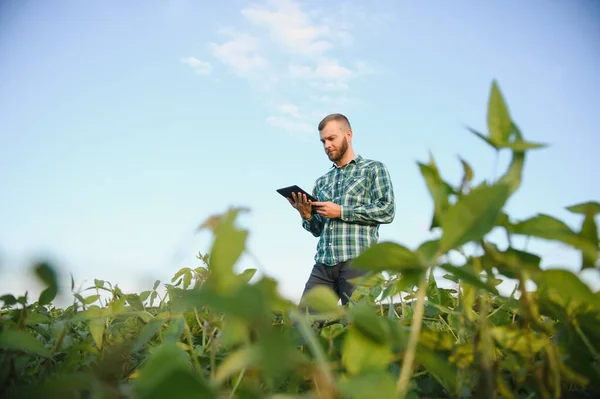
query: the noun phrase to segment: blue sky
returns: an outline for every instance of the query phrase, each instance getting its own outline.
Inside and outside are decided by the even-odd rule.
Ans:
[[[156,277],[166,282],[180,267],[201,265],[194,255],[207,250],[211,236],[193,231],[207,217],[233,206],[247,206],[252,210],[239,221],[250,230],[249,247],[260,263],[245,255],[238,268],[255,267],[279,280],[282,293],[297,301],[312,266],[316,239],[301,228],[299,216],[274,189],[294,183],[308,189],[331,166],[321,147],[316,126],[321,118],[331,112],[344,112],[353,124],[355,149],[361,156],[385,162],[390,171],[397,199],[396,220],[380,229],[381,238],[414,247],[427,238],[432,204],[416,164],[433,153],[445,179],[456,182],[462,177],[458,154],[472,164],[478,181],[494,174],[494,153],[464,129],[465,124],[483,131],[490,81],[497,78],[513,115],[528,140],[550,143],[550,147],[528,155],[523,185],[508,205],[508,211],[518,219],[540,212],[556,215],[578,230],[580,219],[563,208],[574,203],[600,199],[599,169],[600,81],[600,7],[594,0],[568,1],[441,2],[349,1],[245,1],[211,2],[176,0],[133,2],[103,1],[6,2],[0,6],[0,185],[0,293],[40,292],[26,265],[36,256],[50,256],[60,266],[62,282],[68,287],[70,271],[78,284],[104,278],[130,292],[149,288]],[[534,243],[528,248],[545,256],[544,266],[572,268],[579,264],[578,253],[560,245]],[[502,173],[510,154],[502,152],[495,173]]]

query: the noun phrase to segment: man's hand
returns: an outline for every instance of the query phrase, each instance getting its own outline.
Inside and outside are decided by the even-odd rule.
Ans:
[[[307,199],[306,195],[299,193],[292,193],[292,199],[288,198],[288,200],[293,207],[297,209],[303,219],[310,219],[312,215],[312,209],[311,202]]]
[[[332,219],[341,218],[341,206],[332,202],[312,202],[312,206],[313,206],[317,209],[317,213],[322,216]]]

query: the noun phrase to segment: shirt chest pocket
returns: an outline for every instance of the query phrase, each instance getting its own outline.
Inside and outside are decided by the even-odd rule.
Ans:
[[[318,201],[324,202],[333,201],[334,197],[333,194],[333,184],[331,183],[327,183],[329,184],[324,184],[319,190],[317,197]]]
[[[370,197],[370,188],[369,181],[366,176],[356,176],[348,179],[347,183],[345,184],[345,188],[343,198],[343,203],[346,205],[362,204],[368,202]]]

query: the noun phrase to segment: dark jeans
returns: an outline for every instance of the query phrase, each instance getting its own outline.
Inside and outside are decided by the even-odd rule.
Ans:
[[[343,305],[347,304],[355,288],[348,280],[350,280],[364,275],[366,271],[351,268],[350,261],[339,263],[333,266],[329,266],[318,263],[314,265],[311,273],[305,286],[303,297],[309,290],[318,285],[324,285],[330,287],[340,298]]]

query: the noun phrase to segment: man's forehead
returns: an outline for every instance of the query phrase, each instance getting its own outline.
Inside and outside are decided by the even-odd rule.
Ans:
[[[343,133],[344,129],[343,123],[336,121],[330,121],[330,122],[326,124],[326,125],[320,133],[321,137],[332,135],[337,135]]]

